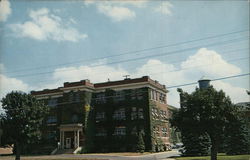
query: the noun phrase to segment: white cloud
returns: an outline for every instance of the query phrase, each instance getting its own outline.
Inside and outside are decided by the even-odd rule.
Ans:
[[[120,0],[112,2],[115,3],[122,5],[129,5],[140,8],[145,7],[146,7],[147,1],[148,0],[121,0],[119,1]]]
[[[93,65],[85,65],[77,67],[65,67],[56,69],[53,74],[52,78],[51,83],[40,86],[39,85],[39,89],[52,88],[56,88],[63,85],[63,82],[67,82],[78,81],[84,79],[89,79],[92,83],[103,82],[107,81],[109,79],[112,81],[124,79],[123,78],[124,75],[130,75],[132,79],[147,75],[163,84],[167,86],[172,86],[194,82],[198,81],[202,75],[213,75],[214,77],[209,78],[217,78],[230,75],[237,74],[241,71],[235,66],[225,61],[219,54],[214,51],[210,51],[204,48],[198,50],[197,53],[189,57],[184,61],[180,67],[176,65],[166,63],[160,60],[155,59],[151,59],[141,66],[139,66],[130,71],[120,67],[113,66],[109,66],[105,65],[107,63],[107,59],[103,59]],[[241,87],[237,87],[232,83],[227,83],[224,81],[212,81],[212,85],[218,90],[223,89],[230,97],[234,103],[246,101],[249,101],[249,98],[246,94],[245,89]],[[176,90],[178,88],[172,88],[168,94],[168,103],[177,107],[179,107],[179,96]],[[223,70],[219,68],[215,69],[211,69],[211,66],[207,65],[200,69],[200,67],[194,67],[196,66],[203,65],[207,63],[206,59],[210,59],[212,55],[213,62],[218,64]],[[182,87],[184,91],[192,92],[198,84],[193,85]],[[196,77],[190,77],[189,74],[193,72],[197,72]],[[192,67],[189,71],[184,67]],[[234,71],[225,71],[227,70],[236,70]],[[97,67],[96,65],[102,65]],[[222,68],[226,66],[226,69]]]
[[[0,74],[0,100],[5,96],[12,91],[21,91],[25,92],[29,91],[29,86],[27,84],[20,80],[13,78],[8,77],[2,74]],[[2,105],[0,101],[0,114],[2,111]]]
[[[11,9],[11,5],[9,1],[7,0],[1,0],[0,3],[0,22],[3,21],[3,22],[7,20],[8,16],[11,14],[12,10]]]
[[[118,21],[117,22],[125,20],[129,20],[135,18],[136,16],[135,12],[131,10],[128,8],[121,6],[115,6],[111,4],[106,3],[102,3],[98,5],[97,4],[98,11],[109,17],[114,21]]]
[[[221,89],[230,97],[233,102],[233,103],[244,102],[250,101],[250,98],[248,94],[247,96],[246,90],[248,90],[243,88],[237,87],[229,83],[226,83],[222,81],[212,81],[212,83],[211,83],[217,90],[221,90]]]
[[[117,68],[108,66],[103,65],[105,66],[92,67],[90,66],[70,67],[56,69],[53,75],[53,78],[57,81],[78,81],[82,79],[89,79],[93,82],[102,82],[109,79],[112,80],[117,80],[121,78],[124,75],[128,74],[128,72],[121,68]]]
[[[173,6],[170,2],[166,1],[162,2],[161,1],[160,5],[155,8],[154,9],[155,12],[158,12],[165,15],[171,15],[172,14],[171,9]]]
[[[108,4],[119,5],[121,6],[128,5],[140,8],[145,7],[147,3],[147,0],[119,0],[115,1],[105,0],[101,1],[95,0],[84,0],[84,4],[87,6],[93,4],[108,3]]]
[[[15,78],[11,78],[1,73],[0,74],[0,99],[2,99],[5,95],[13,90],[20,90],[25,92],[28,91],[29,87],[28,84],[27,84],[22,81]],[[5,71],[5,68],[4,64],[0,63],[0,71],[3,72]]]
[[[112,1],[106,0],[102,1],[90,0],[85,0],[84,3],[87,6],[94,5],[100,13],[101,13],[110,18],[115,22],[120,22],[122,21],[134,19],[136,17],[136,13],[134,10],[134,8],[142,8],[146,7],[147,1],[148,0],[124,0]]]
[[[17,79],[8,77],[4,75],[0,74],[0,98],[1,98],[7,94],[7,93],[12,91],[13,90],[20,90],[25,92],[28,91],[29,86],[22,81]]]
[[[194,72],[194,68],[196,72],[203,72],[204,75],[213,77],[214,76],[225,76],[239,74],[241,71],[242,70],[238,67],[234,65],[229,63],[221,57],[221,55],[216,52],[212,50],[209,50],[205,48],[200,48],[197,53],[192,56],[191,56],[184,62],[181,65],[182,68],[193,68],[187,73]]]
[[[27,21],[23,23],[11,24],[11,29],[18,35],[22,37],[27,37],[38,40],[45,40],[50,39],[58,41],[68,41],[77,42],[78,40],[87,38],[87,36],[88,35],[79,33],[79,31],[72,27],[69,27],[63,24],[67,24],[60,17],[50,13],[49,9],[45,8],[40,8],[42,9],[36,10],[37,11],[31,10],[29,13],[29,17],[32,19],[29,21]]]

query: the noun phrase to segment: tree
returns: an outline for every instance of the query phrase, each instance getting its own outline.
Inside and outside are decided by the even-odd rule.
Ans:
[[[184,150],[182,152],[183,155],[186,156],[205,156],[209,154],[210,150],[210,140],[208,135],[206,134],[198,134],[190,132],[187,132],[183,131],[182,134],[182,139]]]
[[[200,89],[196,88],[194,92],[190,94],[184,92],[180,89],[177,90],[180,94],[181,103],[181,107],[179,111],[172,121],[172,124],[178,128],[182,131],[199,134],[208,134],[211,142],[211,160],[217,160],[218,149],[224,135],[226,127],[230,125],[230,117],[233,117],[236,111],[236,107],[232,103],[229,97],[228,98],[222,90],[217,91],[211,86],[209,87]]]
[[[244,113],[241,111],[233,117],[232,118],[230,125],[227,127],[227,131],[225,141],[225,149],[227,154],[231,155],[244,154],[248,154],[250,149],[250,144],[249,129],[247,125],[247,119],[244,119]]]
[[[49,111],[48,107],[31,95],[19,91],[13,91],[8,94],[1,100],[2,104],[5,114],[0,117],[3,121],[3,132],[2,141],[3,145],[10,145],[14,144],[15,152],[16,156],[16,160],[20,160],[20,156],[22,147],[28,144],[36,142],[41,138],[41,128],[43,124],[43,121]]]
[[[145,150],[145,144],[143,138],[143,133],[141,130],[138,135],[137,143],[137,147],[135,148],[137,148],[137,152],[143,153]]]

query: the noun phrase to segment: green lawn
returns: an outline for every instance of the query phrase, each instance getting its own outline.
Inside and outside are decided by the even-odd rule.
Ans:
[[[250,155],[239,155],[233,156],[219,155],[218,158],[218,160],[250,160]],[[210,160],[210,157],[208,156],[204,157],[184,157],[176,158],[176,160]]]

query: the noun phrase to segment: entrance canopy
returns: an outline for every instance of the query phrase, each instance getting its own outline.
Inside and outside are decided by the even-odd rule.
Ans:
[[[79,146],[79,136],[80,134],[78,133],[82,132],[83,125],[81,124],[63,124],[59,126],[60,134],[60,141],[61,147],[62,149],[67,148],[67,149],[72,148],[78,148]],[[73,135],[69,134],[65,134],[67,131],[67,133],[71,132],[72,134]],[[71,145],[71,143],[72,141],[73,142],[72,144],[74,145]]]
[[[83,126],[84,125],[77,123],[79,124],[64,124],[60,125],[59,129],[61,130],[59,131],[74,131],[81,130]]]

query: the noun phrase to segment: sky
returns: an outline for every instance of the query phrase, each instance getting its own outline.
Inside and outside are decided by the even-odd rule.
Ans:
[[[230,76],[246,74],[250,72],[249,53],[249,1],[242,0],[238,1],[234,0],[228,1],[220,0],[216,1],[180,0],[176,1],[124,0],[111,1],[77,0],[73,1],[65,0],[61,1],[53,0],[49,1],[9,0],[0,0],[0,99],[13,90],[20,90],[26,92],[33,90],[50,89],[60,87],[65,82],[79,81],[88,78],[92,83],[120,80],[126,75],[130,75],[130,78],[137,78],[147,75],[165,85],[169,88],[167,103],[179,108],[179,97],[175,86],[195,82],[202,78],[216,79]],[[249,101],[249,96],[245,93],[249,88],[249,75],[213,81],[210,83],[218,90],[222,89],[231,98],[234,103]],[[191,92],[195,90],[197,84],[181,87],[184,91]]]

